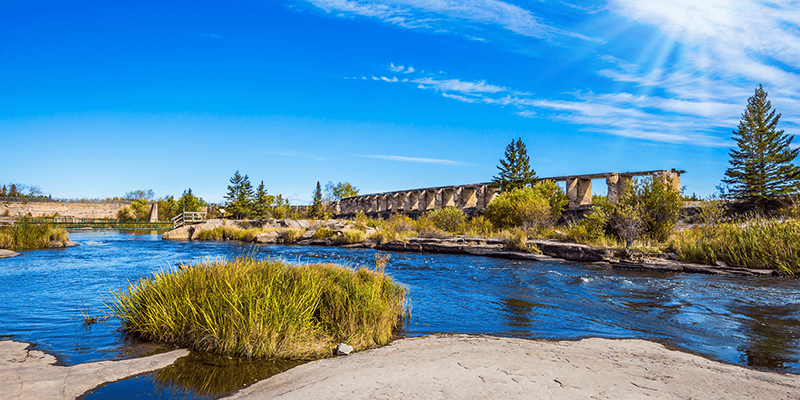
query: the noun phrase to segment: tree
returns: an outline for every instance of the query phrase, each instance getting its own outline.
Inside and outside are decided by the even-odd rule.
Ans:
[[[755,90],[755,94],[749,98],[747,107],[740,121],[738,129],[733,131],[733,138],[737,143],[738,149],[731,149],[729,153],[731,160],[722,182],[728,185],[728,193],[724,193],[726,198],[762,203],[767,200],[795,192],[800,188],[800,168],[791,162],[797,157],[800,148],[791,149],[792,136],[786,135],[783,130],[775,130],[781,115],[771,108],[771,103],[767,98],[767,94],[760,84]]]
[[[152,200],[154,197],[154,192],[151,188],[147,190],[133,190],[125,193],[125,198],[127,199],[138,200],[136,199]]]
[[[252,186],[247,175],[242,176],[237,169],[234,176],[230,179],[231,185],[228,186],[228,193],[225,197],[228,201],[225,206],[226,211],[236,219],[246,219],[252,212],[253,191]]]
[[[358,196],[359,189],[353,186],[347,182],[340,182],[334,185],[332,181],[329,181],[325,187],[325,198],[329,201],[337,201],[345,198]]]
[[[501,165],[497,167],[500,172],[499,176],[493,178],[493,182],[499,183],[503,192],[523,187],[527,185],[532,184],[536,177],[534,170],[530,168],[526,147],[520,137],[516,141],[512,141],[505,149],[505,159],[500,160]]]
[[[187,191],[184,191],[182,196],[177,202],[179,212],[198,212],[203,208],[207,207],[207,203],[201,198],[194,196],[190,187]]]
[[[316,184],[316,188],[314,192],[313,197],[311,208],[311,216],[315,217],[319,217],[323,215],[322,192],[321,187],[319,181]]]
[[[263,180],[262,180],[256,191],[254,202],[252,209],[254,217],[259,218],[267,218],[272,216],[272,211],[275,205],[275,197],[267,194],[267,189],[265,188]]]

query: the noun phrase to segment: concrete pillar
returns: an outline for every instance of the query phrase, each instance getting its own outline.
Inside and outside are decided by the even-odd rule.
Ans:
[[[341,201],[336,201],[332,203],[331,207],[334,214],[341,214],[341,204],[340,206]]]
[[[569,199],[569,203],[568,208],[577,208],[581,206],[592,204],[592,197],[591,179],[586,179],[578,177],[572,177],[567,179],[567,195]]]
[[[679,193],[681,192],[680,174],[674,171],[667,170],[658,171],[653,174],[653,179],[660,179],[665,182],[672,186],[673,190]]]
[[[499,186],[486,185],[482,187],[481,201],[478,208],[485,209],[488,205],[497,195],[498,189],[499,191]]]
[[[440,190],[440,200],[438,204],[437,203],[437,208],[442,208],[455,205],[454,200],[455,188],[445,188]]]
[[[376,196],[370,195],[372,196],[367,196],[367,205],[366,210],[365,212],[369,213],[373,213],[377,212],[378,207],[377,202],[377,196]]]
[[[392,195],[392,207],[391,211],[394,213],[395,212],[399,212],[403,211],[404,201],[405,203],[405,197],[403,193],[396,193]]]
[[[158,203],[154,202],[151,207],[150,213],[149,216],[149,222],[153,223],[158,221]]]
[[[420,211],[426,211],[431,210],[435,208],[436,193],[435,190],[428,189],[420,191],[418,202],[419,200],[419,205],[418,207]]]
[[[630,187],[632,178],[629,176],[625,176],[618,173],[614,173],[607,176],[606,181],[608,187],[607,198],[610,203],[614,204],[619,201],[620,197],[627,188]]]
[[[418,211],[419,201],[419,195],[417,191],[410,191],[406,192],[404,210],[407,212],[414,211]]]
[[[477,204],[476,189],[474,186],[466,186],[460,188],[459,195],[459,207],[463,209],[476,207]]]

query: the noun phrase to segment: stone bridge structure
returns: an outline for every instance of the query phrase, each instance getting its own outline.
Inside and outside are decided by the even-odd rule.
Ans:
[[[393,213],[401,213],[417,216],[427,211],[452,206],[465,210],[466,214],[474,215],[482,211],[499,194],[499,185],[493,182],[406,190],[364,195],[346,198],[332,204],[334,213],[339,217],[351,217],[361,212],[369,216],[386,218]],[[673,189],[680,192],[680,175],[686,171],[673,169],[617,173],[613,172],[592,174],[537,178],[540,180],[552,180],[558,182],[566,182],[566,193],[569,199],[568,210],[579,210],[591,207],[592,201],[592,180],[604,179],[608,188],[607,197],[610,202],[616,203],[625,187],[637,176],[651,176],[655,179],[662,179],[671,183]]]

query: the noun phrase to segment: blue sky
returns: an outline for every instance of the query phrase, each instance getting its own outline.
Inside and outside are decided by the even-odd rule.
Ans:
[[[308,203],[316,183],[348,181],[365,193],[491,181],[506,144],[518,136],[527,144],[532,166],[539,176],[678,168],[688,172],[681,178],[689,193],[710,196],[728,168],[730,137],[755,87],[762,82],[781,118],[780,128],[793,135],[800,126],[800,10],[798,2],[613,0],[609,1],[392,0],[388,1],[342,0],[59,2],[0,0],[0,181],[37,185],[47,194],[60,198],[101,198],[119,196],[132,189],[153,189],[157,196],[178,195],[189,188],[209,202],[221,202],[235,170],[248,175],[254,185],[263,180],[270,193],[287,195],[295,205]],[[605,184],[596,180],[594,192],[605,193]]]

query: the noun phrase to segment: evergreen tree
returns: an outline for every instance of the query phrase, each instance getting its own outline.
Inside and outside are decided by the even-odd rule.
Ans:
[[[323,215],[322,192],[321,187],[319,181],[316,183],[316,188],[314,192],[313,197],[311,209],[311,215],[314,217],[319,217]]]
[[[757,203],[795,192],[800,188],[800,168],[791,162],[797,157],[800,148],[791,149],[792,136],[786,135],[783,130],[775,130],[780,116],[771,107],[771,103],[761,85],[755,89],[755,94],[748,99],[748,105],[740,121],[738,130],[733,131],[733,138],[737,143],[739,149],[730,149],[730,166],[727,170],[722,181],[729,186],[725,196],[732,199],[745,200]]]
[[[182,196],[177,202],[178,213],[184,212],[198,212],[207,206],[207,203],[201,198],[194,196],[190,187],[187,191],[184,191]]]
[[[267,194],[267,191],[262,180],[256,190],[255,199],[252,209],[254,217],[259,218],[267,218],[271,216],[273,207],[274,207],[275,197]]]
[[[11,183],[8,193],[8,196],[11,197],[15,197],[19,196],[19,192],[18,192],[16,184]]]
[[[505,192],[532,184],[536,178],[534,170],[530,168],[526,147],[520,137],[516,141],[512,140],[510,144],[506,146],[505,153],[505,159],[500,160],[501,165],[497,167],[500,172],[499,176],[493,178],[493,182],[500,184],[501,191]]]
[[[230,179],[231,185],[228,186],[228,194],[224,197],[228,200],[225,207],[227,212],[232,215],[236,219],[245,219],[252,213],[253,193],[252,186],[247,175],[242,176],[237,169],[234,176]]]
[[[3,184],[2,189],[0,189],[0,197],[5,197],[7,194],[7,190],[5,184],[4,186]]]

